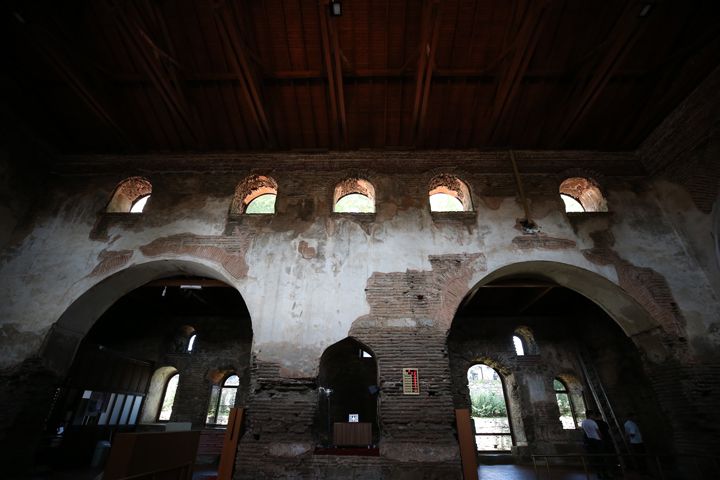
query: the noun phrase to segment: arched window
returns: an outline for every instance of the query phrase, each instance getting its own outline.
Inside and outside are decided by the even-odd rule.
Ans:
[[[375,190],[371,183],[365,180],[357,178],[350,178],[341,182],[336,186],[334,194],[334,206],[333,211],[339,213],[375,213]]]
[[[585,417],[585,407],[579,383],[575,381],[567,382],[559,378],[554,378],[553,385],[560,414],[559,418],[564,429],[574,429],[578,428]],[[571,388],[568,388],[569,384]]]
[[[152,193],[152,185],[146,178],[140,177],[131,177],[120,183],[116,188],[110,201],[107,206],[106,211],[110,213],[142,213]]]
[[[156,369],[150,380],[147,393],[143,402],[142,410],[140,418],[140,423],[153,423],[160,420],[162,407],[169,398],[170,411],[172,409],[172,405],[178,380],[175,380],[175,387],[170,388],[172,378],[177,376],[177,368],[170,366],[164,366]]]
[[[198,335],[194,334],[189,338],[188,342],[187,351],[189,353],[193,351],[194,345],[197,336]]]
[[[251,175],[237,185],[230,211],[231,214],[274,214],[278,189],[277,182],[273,179],[269,177],[260,175]]]
[[[515,352],[517,356],[532,355],[536,355],[539,353],[537,344],[531,329],[526,326],[519,326],[514,330],[512,339]]]
[[[455,176],[447,174],[442,174],[434,177],[430,182],[429,195],[430,208],[432,212],[443,212],[472,211],[473,208],[468,187],[464,182]]]
[[[206,423],[210,425],[228,425],[230,409],[234,407],[239,383],[239,376],[233,373],[223,381],[222,386],[214,385],[211,393],[211,397],[206,420]]]
[[[171,417],[174,402],[179,381],[179,374],[177,373],[170,377],[166,385],[158,417],[158,421],[169,421]]]
[[[562,182],[559,189],[560,196],[563,202],[566,212],[570,213],[581,212],[607,212],[607,203],[597,183],[592,179],[581,177],[571,177]]]
[[[501,377],[493,368],[483,364],[477,364],[468,369],[467,375],[471,404],[471,414],[475,427],[476,447],[478,451],[509,451],[513,443],[503,384]]]

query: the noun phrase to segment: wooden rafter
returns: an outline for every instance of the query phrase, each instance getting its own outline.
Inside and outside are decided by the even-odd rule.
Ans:
[[[412,125],[412,144],[416,146],[422,143],[426,116],[428,107],[431,84],[435,61],[435,56],[439,34],[440,16],[440,0],[426,0],[423,7],[422,17],[421,41],[419,47],[415,94]]]
[[[252,69],[248,60],[248,56],[252,56],[241,39],[236,23],[233,21],[229,6],[222,1],[214,11],[216,21],[221,37],[229,54],[230,63],[233,74],[239,83],[243,97],[259,135],[264,144],[271,149],[276,145],[275,137],[269,121],[261,94],[256,81],[256,72]]]
[[[508,61],[505,69],[497,78],[497,87],[491,112],[487,138],[486,142],[494,142],[507,131],[507,117],[516,99],[542,31],[548,17],[549,1],[534,1],[529,4],[520,27],[513,42],[513,52]]]
[[[319,0],[319,12],[324,65],[327,78],[331,118],[333,126],[334,144],[339,148],[346,148],[348,144],[348,135],[344,91],[343,70],[337,30],[334,25],[334,21],[330,16],[329,0]]]
[[[527,300],[523,303],[519,305],[516,311],[518,315],[523,313],[553,290],[556,286],[552,285],[551,286],[545,287],[536,292]]]
[[[30,21],[16,13],[16,18],[21,32],[47,60],[48,62],[70,88],[104,125],[108,127],[116,139],[124,146],[129,147],[131,144],[128,136],[115,120],[104,103],[92,90],[83,79],[81,74],[72,66],[72,53],[62,42],[46,29]]]
[[[588,78],[586,71],[577,77],[574,83],[582,86],[570,95],[569,107],[557,132],[554,144],[565,144],[576,126],[580,124],[600,96],[610,80],[614,76],[623,60],[648,23],[650,17],[640,16],[645,4],[641,2],[628,2],[608,36],[611,40],[596,67],[591,71]]]
[[[159,47],[153,38],[145,31],[137,15],[131,15],[128,11],[129,5],[117,3],[113,0],[107,0],[111,12],[116,18],[119,31],[130,47],[130,52],[155,87],[164,103],[173,116],[178,120],[179,133],[181,138],[188,138],[193,146],[198,147],[202,144],[199,124],[195,119],[182,89],[182,83],[177,72],[177,62],[169,54]]]

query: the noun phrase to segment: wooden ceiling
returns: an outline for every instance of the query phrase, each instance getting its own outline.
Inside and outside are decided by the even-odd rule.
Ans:
[[[343,16],[331,17],[326,0],[107,0],[64,2],[49,1],[5,2],[2,25],[4,74],[0,75],[7,107],[42,138],[61,152],[228,151],[394,148],[456,149],[487,148],[633,150],[720,62],[720,2],[667,0],[342,0]]]

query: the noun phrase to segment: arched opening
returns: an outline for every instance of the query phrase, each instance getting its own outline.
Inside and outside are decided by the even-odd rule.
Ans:
[[[206,424],[216,426],[228,424],[230,411],[235,405],[241,378],[233,372],[224,378],[224,380],[217,385],[213,385],[207,412]]]
[[[318,380],[318,416],[315,422],[318,444],[323,447],[361,447],[366,448],[378,444],[379,432],[377,407],[379,390],[377,384],[377,363],[371,350],[353,338],[347,338],[326,349],[321,358]]]
[[[152,192],[152,186],[149,180],[143,177],[131,177],[122,181],[116,188],[105,210],[110,213],[142,213]]]
[[[179,373],[172,375],[166,384],[162,400],[158,417],[158,421],[169,421],[171,417],[173,407],[178,385],[180,377]]]
[[[170,417],[160,419],[165,416],[161,414],[162,406],[166,406],[165,412],[170,411],[174,402],[174,397],[179,379],[177,368],[170,366],[165,366],[156,369],[151,378],[148,389],[142,409],[140,423],[151,423],[157,420],[169,420]],[[170,388],[171,398],[167,395],[169,385],[172,378],[177,378],[174,388]],[[167,399],[169,406],[165,404]]]
[[[109,439],[118,431],[134,431],[142,424],[153,424],[153,430],[169,428],[168,424],[197,429],[205,426],[214,379],[206,374],[213,369],[233,369],[238,379],[232,400],[234,405],[242,405],[247,398],[251,357],[252,327],[246,304],[237,290],[225,283],[211,278],[186,275],[169,275],[166,268],[178,263],[149,264],[147,269],[119,273],[103,282],[78,299],[69,311],[84,305],[102,311],[103,302],[111,305],[93,322],[87,317],[88,332],[82,339],[49,416],[48,429],[61,425],[65,428],[54,455],[59,467],[88,465],[96,441]],[[129,277],[145,279],[162,271],[161,277],[145,282],[136,288],[126,282]],[[80,325],[81,318],[63,316],[60,323]],[[121,298],[109,300],[104,294],[106,287]],[[52,360],[59,352],[47,351],[48,360]],[[202,342],[193,341],[197,331],[202,334]],[[113,287],[128,288],[128,293],[117,292]],[[57,339],[48,340],[48,348],[53,348]],[[196,271],[203,271],[205,267],[190,265]],[[157,370],[153,365],[167,365]]]
[[[335,188],[333,202],[333,211],[337,213],[375,213],[375,190],[373,186],[369,181],[358,178],[349,178],[339,183]]]
[[[560,419],[563,429],[570,430],[580,428],[582,420],[585,419],[586,408],[584,399],[582,382],[573,376],[569,375],[553,378],[553,388],[560,415]]]
[[[471,408],[471,417],[474,423],[476,448],[478,451],[493,452],[510,451],[513,443],[503,382],[499,373],[491,367],[484,364],[477,364],[470,367],[467,372],[467,377]]]
[[[638,317],[621,325],[595,302],[554,280],[552,275],[576,288],[592,291],[594,295],[614,301],[607,303],[611,312],[619,305],[629,305],[618,287],[614,286],[615,298],[604,296],[613,290],[597,275],[572,267],[543,262],[529,262],[507,268],[510,274],[501,271],[491,274],[466,296],[455,315],[448,336],[448,347],[456,408],[474,408],[472,394],[463,392],[469,369],[478,362],[492,367],[504,381],[510,427],[514,437],[513,456],[520,457],[531,451],[560,452],[583,452],[582,437],[577,434],[577,427],[584,417],[586,407],[601,410],[608,420],[622,425],[623,412],[642,409],[648,439],[657,449],[666,450],[669,433],[637,347],[626,334],[650,319]],[[539,265],[545,267],[550,274],[522,273],[523,266],[531,270]],[[600,388],[608,395],[611,409],[594,399],[601,395]],[[589,287],[590,278],[595,281],[594,289]],[[571,274],[580,271],[576,279]]]
[[[449,212],[472,211],[473,207],[469,189],[467,184],[454,175],[442,174],[434,177],[431,181],[429,187],[429,196],[430,208],[432,212]]]
[[[261,175],[251,175],[237,185],[230,210],[230,214],[274,214],[276,201],[278,190],[278,184],[273,178]]]
[[[563,181],[559,188],[559,193],[565,207],[565,211],[569,213],[588,212],[604,212],[608,211],[607,202],[597,182],[590,178],[578,177],[571,177]]]

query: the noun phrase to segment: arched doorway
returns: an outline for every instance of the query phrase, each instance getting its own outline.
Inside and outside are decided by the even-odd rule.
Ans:
[[[630,311],[623,311],[623,322],[618,322],[607,313],[620,305],[642,313],[641,307],[614,285],[617,298],[610,298],[613,283],[586,270],[574,281],[572,274],[578,268],[557,266],[551,269],[560,281],[535,272],[522,273],[520,267],[510,266],[506,275],[493,274],[478,284],[464,299],[454,318],[448,337],[448,347],[456,408],[472,408],[472,393],[466,388],[469,369],[479,362],[494,368],[504,383],[509,423],[514,438],[513,453],[517,458],[532,453],[581,452],[583,447],[579,424],[585,414],[585,406],[601,410],[610,425],[623,424],[626,413],[642,411],[647,441],[657,450],[667,451],[667,427],[637,347],[626,333],[652,325],[652,319],[644,312],[641,317],[628,318]],[[595,297],[611,301],[602,307],[577,290],[591,291]],[[614,428],[614,436],[621,449],[623,444],[621,428]],[[605,395],[610,405],[597,399]],[[549,262],[533,262],[553,266]]]
[[[373,352],[366,346],[352,338],[347,338],[326,349],[321,358],[318,380],[318,415],[315,423],[319,447],[367,447],[377,445],[379,438],[378,413],[377,363]]]
[[[88,326],[88,330],[76,348],[76,353],[59,388],[47,424],[47,434],[52,440],[41,453],[41,459],[61,467],[88,465],[96,441],[107,440],[118,431],[134,431],[141,426],[163,431],[168,423],[181,424],[182,428],[205,429],[214,391],[230,371],[238,380],[233,405],[245,404],[250,378],[252,328],[249,311],[240,293],[228,284],[213,278],[191,275],[184,269],[174,274],[151,265],[149,270],[122,273],[99,284],[77,300],[68,311],[85,313],[83,324],[76,316],[62,315],[60,325]],[[128,278],[146,280],[148,273],[154,278],[133,288],[126,282]],[[55,339],[47,344],[50,350],[63,337],[61,328],[54,331]],[[111,290],[118,282],[129,290],[123,295]],[[57,359],[58,350],[48,352],[47,360]],[[89,311],[101,312],[93,323]],[[216,430],[221,422],[216,421],[212,426]],[[111,298],[112,304],[102,307]]]

